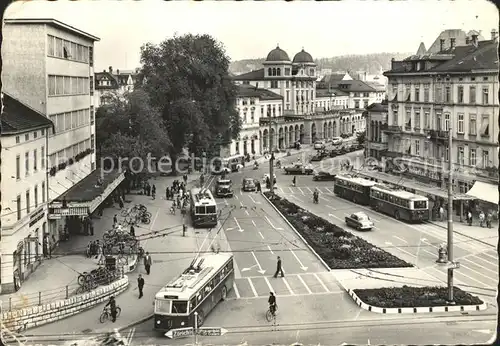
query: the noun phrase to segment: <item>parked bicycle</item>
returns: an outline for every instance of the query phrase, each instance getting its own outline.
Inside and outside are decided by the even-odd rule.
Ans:
[[[99,318],[100,323],[104,323],[106,320],[110,320],[111,318],[111,311],[109,307],[105,307],[102,312]],[[121,313],[121,308],[118,306],[116,306],[116,317],[117,319],[120,315]]]

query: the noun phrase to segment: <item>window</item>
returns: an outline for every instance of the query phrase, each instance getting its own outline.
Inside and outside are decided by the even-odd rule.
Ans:
[[[415,155],[420,156],[420,140],[415,140]]]
[[[289,68],[285,68],[285,75],[288,76],[291,74],[291,69]]]
[[[278,81],[271,81],[271,88],[278,88]]]
[[[41,186],[41,199],[42,203],[45,203],[45,183],[46,182],[42,181]]]
[[[481,136],[489,136],[489,115],[483,115],[482,117],[480,133]]]
[[[472,166],[476,166],[477,161],[476,158],[477,152],[476,154],[476,149],[472,149],[471,147],[469,154],[469,165]]]
[[[34,131],[33,134],[34,139],[36,139],[38,136],[38,131]]]
[[[35,173],[37,170],[37,151],[38,150],[34,149],[33,154],[34,163],[33,164],[33,169]]]
[[[48,94],[49,96],[53,96],[56,95],[56,80],[55,76],[51,75],[49,75],[48,80]]]
[[[17,145],[18,144],[20,143],[20,136],[16,136],[15,140]]]
[[[39,186],[35,185],[34,190],[34,207],[37,208],[38,206],[38,187]]]
[[[476,114],[470,114],[469,117],[469,134],[472,135],[476,135],[477,133],[477,123]]]
[[[63,95],[69,95],[71,92],[71,77],[65,76],[63,78]]]
[[[29,152],[26,152],[25,155],[25,176],[28,176],[29,174]]]
[[[445,161],[449,161],[449,149],[447,146],[445,149],[445,154],[444,152],[445,156]]]
[[[476,86],[469,86],[469,103],[475,104],[476,102]]]
[[[92,68],[93,64],[93,47],[91,46],[87,49],[89,49],[88,54],[89,60],[89,64]]]
[[[245,123],[247,122],[246,115],[247,117],[247,110],[245,110],[247,109],[243,110],[243,117],[242,122]]]
[[[20,220],[22,215],[21,197],[19,194],[16,198],[16,202],[17,216],[17,220]]]
[[[442,102],[442,90],[441,86],[436,86],[436,90],[434,98],[435,102]]]
[[[457,133],[462,134],[464,133],[464,114],[458,114],[458,120],[457,124],[458,126]]]
[[[78,85],[77,78],[75,77],[71,77],[72,81],[71,86],[71,94],[74,95],[78,94]]]
[[[392,96],[393,98],[397,98],[398,89],[397,84],[393,84],[392,87]]]
[[[364,107],[367,107],[369,104],[369,100],[368,99],[364,99],[363,101]]]
[[[71,58],[70,54],[70,50],[69,47],[71,46],[70,42],[66,41],[63,41],[63,56],[66,60],[67,59]]]
[[[445,101],[446,103],[450,103],[451,101],[451,90],[450,86],[446,86],[445,89]]]
[[[25,141],[29,141],[29,133],[28,133],[26,134],[25,135]]]
[[[482,168],[485,168],[489,166],[489,151],[487,150],[483,150],[482,153]]]
[[[460,147],[462,146],[458,147],[457,156],[457,162],[459,165],[463,165],[464,163],[464,147]]]
[[[26,213],[29,214],[30,212],[30,192],[31,191],[27,190],[25,196],[26,194]]]
[[[393,109],[393,122],[392,124],[397,126],[398,124],[398,111],[397,109]]]
[[[253,108],[251,111],[251,123],[254,123],[255,121],[255,112]],[[94,142],[93,139],[91,140],[92,144]],[[90,136],[93,137],[94,137],[94,135]],[[91,147],[94,148],[94,146]]]
[[[429,84],[425,84],[424,87],[424,102],[429,102],[429,91],[430,87]]]
[[[20,157],[18,154],[16,157],[16,180],[19,180],[21,176],[20,167]]]
[[[354,103],[354,108],[358,109],[360,105],[360,101],[359,100],[355,100]]]
[[[286,102],[290,102],[290,96],[289,98],[290,94],[290,92],[288,89],[286,92]]]
[[[421,125],[420,112],[420,110],[415,110],[415,116],[414,127],[419,129]]]
[[[65,125],[64,130],[66,130],[66,131],[71,129],[71,123],[72,121],[71,116],[71,112],[67,112],[69,113],[64,113],[63,115],[65,119]]]
[[[71,128],[75,128],[81,125],[83,118],[82,120],[80,116],[80,111],[76,112],[71,112]]]
[[[424,112],[424,128],[429,129],[430,127],[430,114],[428,110],[427,110],[425,111]]]
[[[49,56],[54,56],[55,54],[55,37],[50,35],[47,36],[48,55]]]
[[[63,95],[64,93],[64,77],[62,76],[56,76],[56,86],[55,95]]]
[[[490,88],[486,87],[482,89],[482,104],[484,105],[488,105],[489,103],[489,89]]]
[[[407,107],[406,112],[405,124],[411,126],[411,109],[408,108]]]
[[[63,57],[63,44],[62,39],[58,38],[55,38],[55,42],[56,46],[55,47],[55,56],[58,57]]]
[[[418,102],[420,101],[420,88],[419,86],[415,86],[415,101]]]
[[[464,103],[464,87],[462,86],[458,86],[458,91],[457,89],[458,97],[458,101],[456,102],[460,103]]]
[[[444,127],[444,131],[449,131],[450,127],[450,115],[451,114],[447,113],[445,115]]]

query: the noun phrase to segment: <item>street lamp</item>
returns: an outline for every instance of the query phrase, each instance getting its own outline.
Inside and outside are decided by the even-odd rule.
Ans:
[[[453,184],[452,153],[452,130],[451,125],[448,130],[448,140],[449,152],[448,159],[449,163],[448,186],[448,214],[447,229],[448,265],[449,265],[447,274],[448,294],[448,303],[454,304],[453,279],[454,270],[453,255]]]

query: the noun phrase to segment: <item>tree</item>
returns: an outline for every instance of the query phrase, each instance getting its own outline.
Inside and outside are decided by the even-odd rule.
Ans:
[[[142,68],[139,75],[138,86],[144,89],[149,96],[153,106],[160,109],[164,123],[172,143],[170,155],[174,158],[187,146],[189,150],[197,155],[215,145],[219,144],[218,135],[224,143],[237,138],[241,127],[241,121],[238,113],[235,108],[237,88],[229,77],[228,70],[230,62],[221,44],[209,35],[196,35],[188,34],[183,36],[178,36],[168,39],[157,45],[149,43],[141,47],[141,58]]]
[[[101,158],[106,157],[112,158],[116,161],[120,158],[125,158],[140,157],[145,163],[149,154],[158,158],[167,155],[171,149],[171,141],[165,128],[159,111],[150,106],[150,102],[146,93],[142,90],[138,90],[127,94],[123,97],[113,97],[111,102],[98,108],[96,115],[96,137],[98,150],[98,154]],[[139,164],[139,160],[135,163]]]
[[[362,132],[359,132],[357,135],[357,140],[359,144],[364,144],[366,139],[366,130]]]

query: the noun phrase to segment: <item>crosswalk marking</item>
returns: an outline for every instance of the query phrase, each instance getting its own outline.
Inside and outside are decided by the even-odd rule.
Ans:
[[[255,297],[259,296],[258,295],[256,290],[253,284],[251,279],[250,278],[246,278],[248,279],[248,282],[250,286]]]
[[[322,280],[319,277],[317,273],[312,274],[314,275],[314,276],[321,285],[326,292],[329,292],[329,290]]]
[[[264,277],[264,279],[270,291],[270,292],[274,292],[274,290],[269,281],[267,277]]]
[[[295,295],[295,294],[291,288],[287,280],[283,277],[282,279],[285,284],[285,285],[289,291],[291,295]]]
[[[329,188],[325,188],[329,193],[333,194],[334,192],[330,189]]]
[[[311,189],[312,188],[306,187],[309,191],[310,192],[312,193],[314,191]]]
[[[300,193],[304,195],[305,194],[300,187],[297,187],[298,190],[299,188]]]
[[[496,276],[497,272],[497,271],[492,270],[483,266],[481,266],[482,268],[483,269],[491,272],[495,274]],[[475,263],[467,258],[462,258],[461,261],[465,261],[469,262],[473,264],[480,265],[477,263]],[[477,260],[477,259],[481,260],[483,260],[479,257],[474,258]]]
[[[308,287],[303,279],[299,274],[298,277],[301,282],[308,292],[310,294],[312,294],[312,292],[309,287]]]

